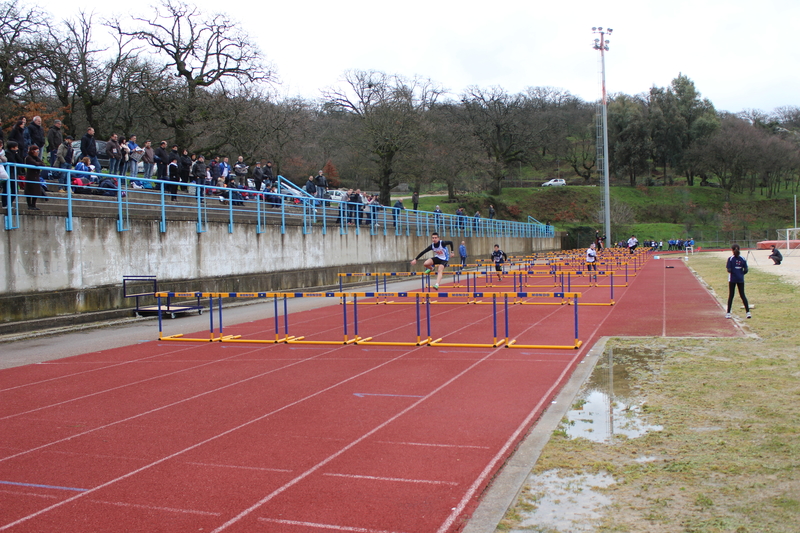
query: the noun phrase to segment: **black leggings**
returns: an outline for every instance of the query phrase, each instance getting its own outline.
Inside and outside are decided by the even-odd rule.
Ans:
[[[735,292],[735,290],[738,286],[738,291],[741,298],[744,304],[745,310],[747,312],[749,312],[749,306],[748,301],[745,295],[744,288],[744,282],[729,282],[729,291],[727,307],[727,312],[730,313]]]

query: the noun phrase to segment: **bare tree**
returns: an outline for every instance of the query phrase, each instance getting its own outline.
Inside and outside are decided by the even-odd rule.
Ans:
[[[396,165],[398,158],[422,143],[424,130],[422,124],[425,114],[444,91],[429,80],[418,78],[410,80],[374,71],[348,71],[345,75],[345,89],[328,89],[324,94],[330,107],[347,113],[358,126],[358,139],[363,147],[371,156],[377,166],[373,180],[379,187],[381,201],[387,204],[390,200],[391,190],[399,184]]]
[[[93,15],[81,11],[75,20],[63,20],[64,32],[57,26],[50,26],[49,35],[52,45],[53,60],[48,62],[45,74],[62,106],[73,111],[79,106],[83,112],[86,125],[96,128],[98,137],[104,137],[108,132],[103,132],[99,120],[96,116],[96,110],[105,104],[118,88],[115,82],[118,73],[131,58],[134,51],[131,45],[131,38],[116,34],[113,52],[108,48],[99,48],[93,39],[93,28],[96,26]],[[71,114],[65,118],[65,124],[68,130],[77,131]]]
[[[471,86],[460,98],[465,112],[464,117],[485,152],[488,165],[487,171],[494,183],[493,194],[499,194],[502,189],[502,184],[508,173],[511,165],[526,162],[534,152],[537,137],[541,134],[541,126],[533,123],[529,114],[525,114],[526,98],[521,94],[511,95],[498,86],[486,90]]]
[[[47,60],[43,56],[40,35],[46,33],[45,24],[34,7],[21,8],[19,0],[0,3],[0,110],[6,118],[15,113],[27,98],[23,94],[29,96],[34,83],[34,72]]]
[[[135,29],[126,29],[119,20],[112,25],[120,35],[129,36],[147,45],[150,49],[166,60],[165,69],[171,70],[181,82],[181,94],[154,95],[153,103],[159,105],[159,111],[163,110],[162,123],[175,131],[175,143],[181,146],[191,146],[191,128],[198,119],[197,113],[206,95],[205,91],[211,88],[226,92],[228,83],[238,84],[275,81],[273,73],[264,63],[260,51],[251,44],[251,40],[238,24],[222,14],[206,15],[195,6],[176,0],[162,0],[161,6],[154,8],[152,17],[133,16],[132,20],[140,26]],[[180,102],[175,102],[175,96],[179,96]]]

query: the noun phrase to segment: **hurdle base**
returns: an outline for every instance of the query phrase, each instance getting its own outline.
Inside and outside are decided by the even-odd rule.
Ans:
[[[360,340],[354,343],[356,345],[370,345],[393,346],[410,346],[414,347],[419,346],[423,346],[431,342],[430,338],[418,340],[417,342],[409,342],[377,341],[370,341],[371,337],[364,340]]]
[[[511,341],[506,344],[506,348],[538,349],[578,349],[584,343],[580,340],[576,340],[575,345],[527,345],[517,344],[516,339]]]
[[[486,348],[494,348],[502,346],[506,341],[506,339],[500,339],[499,341],[495,341],[493,344],[471,343],[458,343],[440,342],[441,338],[435,341],[433,341],[428,345],[432,346],[455,347],[463,347]]]

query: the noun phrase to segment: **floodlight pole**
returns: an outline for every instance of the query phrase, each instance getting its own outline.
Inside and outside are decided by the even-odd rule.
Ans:
[[[592,32],[600,34],[600,38],[594,40],[594,49],[600,51],[601,57],[602,85],[602,109],[603,131],[603,170],[604,192],[604,231],[606,238],[605,245],[607,246],[613,242],[611,233],[610,212],[610,187],[608,141],[607,112],[607,98],[605,74],[605,65],[604,52],[609,50],[609,41],[605,39],[606,34],[610,35],[613,31],[610,27],[605,30],[601,27],[593,27]]]

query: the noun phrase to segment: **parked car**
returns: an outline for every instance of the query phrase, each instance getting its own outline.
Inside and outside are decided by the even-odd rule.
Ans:
[[[542,187],[553,186],[565,186],[566,184],[565,180],[563,179],[552,179],[542,184]]]
[[[106,153],[106,141],[96,140],[97,156],[99,162],[102,168],[94,170],[99,173],[103,169],[108,169],[110,165],[109,159]],[[72,144],[74,156],[74,162],[77,163],[83,156],[80,149],[81,147],[81,140],[75,140]]]

